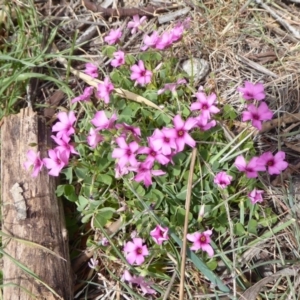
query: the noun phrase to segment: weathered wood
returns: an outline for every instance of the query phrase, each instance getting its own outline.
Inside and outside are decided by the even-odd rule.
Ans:
[[[52,146],[49,132],[44,121],[33,112],[31,108],[25,108],[17,115],[12,115],[6,118],[1,129],[1,188],[2,210],[2,231],[11,237],[2,236],[3,249],[8,255],[3,256],[3,273],[4,277],[3,300],[45,299],[49,300],[56,299],[73,299],[73,288],[68,247],[68,242],[62,205],[55,196],[55,178],[48,176],[46,169],[42,170],[38,177],[33,178],[30,173],[24,169],[23,164],[27,159],[26,152],[30,149],[41,151],[41,157],[45,157],[48,149]],[[38,276],[40,280],[52,289],[55,293],[51,292],[46,286],[25,272],[8,257],[10,256],[24,265]],[[44,249],[39,248],[34,243],[41,245]],[[16,193],[13,198],[12,192]],[[53,251],[56,255],[47,250]]]

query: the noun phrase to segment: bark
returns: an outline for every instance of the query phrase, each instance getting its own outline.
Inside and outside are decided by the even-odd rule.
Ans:
[[[23,164],[27,159],[26,152],[30,149],[41,151],[41,157],[45,157],[48,149],[52,146],[49,131],[43,119],[33,112],[31,108],[25,108],[17,115],[11,115],[5,119],[1,129],[1,179],[2,219],[2,242],[4,254],[3,259],[3,273],[4,279],[3,300],[51,299],[73,299],[73,288],[68,247],[67,231],[65,225],[63,210],[60,200],[56,198],[55,192],[56,186],[55,178],[48,176],[48,171],[44,168],[36,178],[31,177],[31,172],[24,169]],[[35,279],[24,271],[13,260],[20,263],[37,275],[39,279]]]

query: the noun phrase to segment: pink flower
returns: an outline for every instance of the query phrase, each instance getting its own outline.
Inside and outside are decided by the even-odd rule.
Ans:
[[[208,120],[201,115],[195,118],[198,122],[196,126],[202,131],[207,131],[213,127],[215,127],[217,123],[216,122],[215,120],[211,120],[209,123]]]
[[[259,190],[255,189],[251,191],[248,195],[248,197],[249,197],[252,204],[256,204],[258,202],[263,202],[263,197],[262,197],[264,192],[263,190]]]
[[[115,168],[115,177],[116,179],[120,178],[125,175],[126,175],[130,172],[129,167],[125,165],[126,166],[120,167],[118,163],[116,163]]]
[[[132,80],[136,80],[136,83],[138,83],[143,86],[151,82],[152,74],[152,72],[148,70],[145,69],[144,64],[142,60],[139,60],[138,64],[137,65],[133,65],[130,69],[132,72],[130,78]]]
[[[158,245],[162,245],[163,241],[167,241],[169,239],[168,232],[169,229],[168,228],[164,228],[159,225],[157,225],[150,233],[150,235],[153,239]]]
[[[114,112],[110,119],[108,119],[105,113],[106,112],[102,110],[97,112],[96,113],[91,121],[91,123],[95,126],[97,130],[110,129],[114,128],[114,123],[117,119],[117,116]]]
[[[207,96],[202,92],[197,92],[196,95],[198,101],[192,103],[190,108],[192,111],[197,110],[201,110],[201,115],[202,117],[207,119],[207,120],[211,118],[211,114],[215,114],[219,112],[220,111],[214,104],[216,100],[216,94],[212,93],[211,95]]]
[[[265,165],[267,168],[270,175],[275,175],[279,174],[288,167],[288,164],[285,160],[284,162],[285,156],[285,152],[281,151],[279,151],[275,156],[270,152],[266,152],[261,155],[259,159],[260,159],[261,163]]]
[[[167,133],[171,139],[172,138],[176,140],[175,141],[177,148],[177,152],[179,152],[183,151],[185,144],[186,144],[193,148],[196,146],[196,143],[192,137],[188,134],[188,131],[194,127],[197,123],[198,122],[194,118],[190,118],[185,121],[183,121],[180,115],[176,115],[173,120],[174,128],[169,131],[171,132],[167,132]]]
[[[70,111],[68,115],[66,112],[60,112],[57,114],[57,118],[58,118],[60,122],[57,122],[52,128],[52,132],[57,132],[57,137],[60,138],[64,135],[69,136],[75,133],[75,129],[74,129],[73,125],[76,121],[76,119],[75,115],[73,111]]]
[[[207,252],[210,257],[211,257],[214,255],[214,251],[210,244],[211,240],[210,235],[211,237],[212,232],[211,230],[207,230],[202,233],[198,232],[196,232],[192,234],[187,234],[187,239],[193,243],[192,247],[190,249],[196,251],[200,249],[203,251]]]
[[[44,164],[40,157],[40,152],[36,152],[32,150],[28,150],[26,155],[28,160],[26,162],[25,161],[23,165],[26,170],[29,170],[32,166],[33,168],[32,177],[37,177],[42,168]]]
[[[217,174],[216,175],[214,179],[214,183],[218,185],[219,187],[223,189],[227,187],[231,183],[232,179],[232,176],[228,175],[226,172],[222,171]]]
[[[158,40],[155,45],[155,48],[161,50],[163,50],[171,46],[173,42],[173,34],[170,32],[164,32]]]
[[[143,162],[145,163],[138,163],[136,166],[130,167],[128,169],[137,173],[137,175],[135,175],[134,180],[137,182],[141,182],[143,181],[145,186],[147,187],[151,185],[152,185],[152,175],[155,176],[161,176],[167,173],[161,170],[153,170],[151,164],[152,163],[146,162],[148,163]]]
[[[133,17],[133,21],[128,22],[127,28],[132,28],[131,33],[131,34],[135,34],[139,29],[142,24],[147,18],[148,17],[144,16],[141,18],[140,19],[139,15],[134,15]]]
[[[259,101],[264,99],[265,97],[264,87],[263,84],[259,83],[254,84],[248,81],[245,81],[245,86],[243,87],[239,87],[237,90],[242,93],[243,98],[246,100],[257,100]]]
[[[138,151],[137,150],[137,154],[146,154],[147,156],[144,162],[147,163],[149,162],[149,167],[152,167],[156,159],[160,164],[164,165],[168,163],[169,161],[169,159],[164,155],[159,151],[161,150],[155,150],[155,146],[153,145],[152,140],[151,138],[148,138],[148,147],[140,147]]]
[[[271,120],[273,116],[273,114],[271,110],[270,110],[265,102],[261,102],[261,103],[258,108],[251,104],[247,106],[248,111],[244,111],[242,114],[242,121],[246,121],[250,120],[252,121],[252,125],[258,129],[259,130],[261,130],[262,126],[262,121],[267,120]]]
[[[110,45],[112,45],[118,42],[120,39],[122,35],[122,33],[120,29],[115,29],[117,30],[112,29],[109,33],[104,39],[104,41],[108,43]]]
[[[163,93],[168,90],[172,92],[173,94],[176,93],[176,89],[178,85],[185,84],[186,82],[186,80],[184,79],[178,79],[176,83],[169,83],[165,84],[163,88],[158,90],[157,94],[159,95]]]
[[[80,101],[89,101],[91,96],[93,93],[93,88],[92,86],[90,87],[86,87],[84,90],[83,94],[77,97],[76,97],[73,99],[71,101],[72,104]]]
[[[125,254],[127,262],[132,265],[132,264],[137,263],[135,264],[140,265],[144,262],[145,258],[143,258],[149,254],[148,249],[146,245],[143,245],[143,240],[140,238],[133,238],[132,242],[130,241],[125,244],[124,249]]]
[[[171,154],[172,153],[172,149],[174,150],[178,149],[175,142],[175,138],[173,136],[174,133],[171,128],[163,128],[162,130],[156,129],[154,130],[153,134],[150,139],[153,147],[155,151],[157,151],[161,150],[162,154],[166,156]]]
[[[50,175],[54,176],[58,176],[60,172],[63,168],[65,166],[68,164],[68,155],[66,151],[63,151],[57,148],[53,149],[48,150],[48,154],[50,158],[44,158],[43,161],[47,169],[49,169],[51,170],[47,173]]]
[[[156,291],[150,287],[152,283],[153,282],[149,282],[145,281],[144,277],[140,276],[133,276],[128,272],[130,271],[125,270],[123,275],[121,279],[123,281],[127,281],[130,283],[136,284],[137,285],[141,288],[143,295],[150,294],[156,294]]]
[[[111,62],[111,66],[116,67],[118,67],[124,64],[125,62],[125,53],[122,51],[118,51],[113,54],[114,58]]]
[[[88,266],[93,269],[97,269],[99,265],[99,261],[92,258],[91,258],[89,262],[88,261]]]
[[[156,31],[154,31],[151,36],[145,35],[143,39],[145,45],[142,48],[141,46],[141,50],[145,51],[145,49],[146,51],[149,47],[154,48],[159,41],[160,38],[158,32]]]
[[[97,147],[98,144],[104,140],[103,136],[102,136],[97,132],[99,131],[93,128],[90,128],[89,134],[87,138],[87,142],[89,146],[93,149]]]
[[[114,86],[113,85],[108,77],[106,77],[103,83],[99,83],[97,87],[97,91],[96,95],[101,99],[103,99],[106,104],[108,104],[110,100],[110,95],[113,90],[114,90]]]
[[[237,169],[242,172],[245,172],[247,177],[250,178],[254,178],[258,177],[258,171],[265,171],[266,169],[264,165],[261,161],[259,157],[253,157],[247,164],[243,156],[241,155],[237,157],[234,164]]]
[[[185,28],[184,28],[183,24],[177,24],[171,31],[171,36],[172,42],[176,42],[180,40],[181,40]]]
[[[64,151],[67,153],[68,159],[71,153],[74,154],[79,155],[79,154],[75,149],[73,145],[69,143],[70,141],[70,137],[64,135],[60,138],[57,137],[53,135],[50,137],[55,141],[58,146],[56,148],[60,150],[61,152]]]
[[[126,141],[124,137],[119,137],[115,139],[117,143],[120,148],[115,148],[112,153],[112,158],[117,158],[119,167],[122,168],[128,163],[132,166],[133,166],[137,165],[137,161],[135,157],[136,153],[139,148],[139,146],[135,141],[128,144],[127,145]]]
[[[94,78],[97,78],[98,76],[98,67],[95,65],[91,63],[86,63],[85,67],[87,68],[85,69],[84,73]]]
[[[127,124],[125,123],[120,123],[115,125],[116,128],[122,130],[122,135],[127,133],[132,134],[135,140],[138,141],[139,141],[140,135],[141,137],[141,132],[139,127],[135,127]]]

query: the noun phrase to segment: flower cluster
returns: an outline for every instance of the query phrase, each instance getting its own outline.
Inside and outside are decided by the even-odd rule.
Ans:
[[[71,154],[78,154],[73,145],[71,141],[71,136],[75,133],[74,124],[76,121],[75,113],[71,110],[68,114],[65,112],[60,112],[56,115],[59,121],[52,127],[52,132],[56,132],[56,136],[52,135],[52,139],[56,142],[57,146],[53,149],[48,150],[48,158],[40,159],[40,152],[36,153],[30,149],[27,153],[27,159],[29,160],[24,163],[24,167],[28,170],[33,166],[33,170],[32,177],[37,177],[43,166],[50,170],[47,174],[54,176],[58,176],[63,168],[69,164],[69,159]]]
[[[217,125],[217,115],[220,111],[215,93],[207,94],[200,89],[195,94],[196,101],[191,104],[189,113],[193,116],[183,118],[179,113],[174,116],[170,125],[152,128],[148,136],[144,137],[141,133],[141,128],[122,122],[114,110],[109,116],[105,110],[97,110],[86,124],[87,128],[86,147],[90,151],[107,142],[112,149],[108,159],[113,159],[115,178],[119,179],[126,176],[131,180],[143,183],[147,189],[153,184],[153,177],[166,175],[167,166],[174,165],[173,157],[183,151],[187,146],[191,148],[196,147],[195,135],[209,130]],[[79,155],[72,140],[75,130],[76,117],[74,110],[68,113],[60,111],[57,115],[57,121],[52,128],[52,138],[56,144],[56,148],[48,150],[48,158],[40,158],[40,152],[27,151],[27,160],[23,166],[28,170],[32,168],[32,176],[37,177],[44,165],[49,171],[49,175],[58,176],[64,167],[68,166],[71,155]],[[262,122],[272,119],[273,114],[264,100],[266,95],[262,83],[255,84],[246,81],[243,87],[237,88],[247,104],[246,109],[242,114],[242,121],[250,121],[255,128],[262,130]],[[247,161],[243,155],[236,156],[233,166],[240,172],[244,173],[247,178],[257,178],[260,172],[267,172],[271,175],[277,175],[287,168],[288,164],[285,160],[285,154],[282,150],[275,154],[266,152],[259,156],[254,156]],[[188,21],[176,24],[174,28],[159,35],[156,31],[144,36],[142,50],[150,48],[161,50],[166,49],[182,38],[184,31],[190,25]],[[148,248],[146,241],[139,237],[132,235],[132,240],[125,243],[123,250],[127,263],[139,266],[144,264],[151,252]],[[156,81],[156,70],[152,70],[142,59],[135,64],[126,67],[131,71],[130,78],[135,84],[143,87]],[[187,235],[187,240],[192,243],[190,250],[195,251],[202,250],[211,258],[214,254],[214,250],[211,244],[212,229],[201,232],[197,231]],[[123,275],[122,280],[134,285],[144,294],[156,294],[155,290],[151,288],[152,282],[146,281],[144,277],[132,275],[126,270]],[[95,96],[103,101],[105,105],[109,104],[115,88],[110,78],[106,77],[97,87]],[[163,248],[163,244],[169,240],[169,228],[158,225],[148,233],[158,248]],[[235,180],[231,172],[221,171],[215,174],[213,181],[219,189],[226,189]],[[158,95],[168,91],[175,95],[178,86],[187,83],[186,79],[181,78],[174,82],[168,83],[156,91]],[[113,55],[110,66],[117,68],[126,64],[125,52],[119,49]],[[71,104],[90,101],[94,91],[94,87],[86,87],[81,95],[71,100]],[[147,18],[135,16],[128,24],[132,34],[139,32]],[[110,45],[118,43],[123,35],[121,29],[111,30],[104,40]],[[252,204],[263,202],[263,191],[255,188],[247,194]],[[98,67],[91,63],[86,63],[85,73],[94,78],[98,78]],[[99,269],[97,260],[92,259],[89,263],[90,268]],[[98,244],[104,247],[109,245],[108,239],[104,239]],[[202,204],[199,219],[204,213],[204,208]]]

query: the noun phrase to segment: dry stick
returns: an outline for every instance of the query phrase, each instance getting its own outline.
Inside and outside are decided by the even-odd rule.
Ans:
[[[278,125],[284,123],[288,124],[300,120],[300,113],[295,113],[297,114],[285,114],[281,117],[264,123],[261,130],[260,129],[260,133],[263,133],[268,131],[274,128],[280,126]]]
[[[190,165],[189,176],[188,180],[187,191],[185,207],[186,211],[185,216],[184,231],[183,236],[183,240],[181,253],[182,259],[181,263],[180,280],[180,287],[179,300],[183,300],[184,298],[184,292],[185,272],[186,256],[187,240],[186,238],[188,230],[188,226],[189,212],[191,199],[192,185],[195,162],[197,150],[195,147],[192,152],[191,164]]]
[[[179,7],[174,5],[170,6],[167,6],[158,8],[153,6],[149,6],[142,8],[115,8],[117,9],[109,8],[104,8],[100,5],[95,4],[88,0],[83,0],[83,3],[86,8],[94,12],[101,12],[103,17],[127,17],[137,15],[152,17],[157,16],[159,12],[160,13],[170,11],[168,10],[172,9]]]

